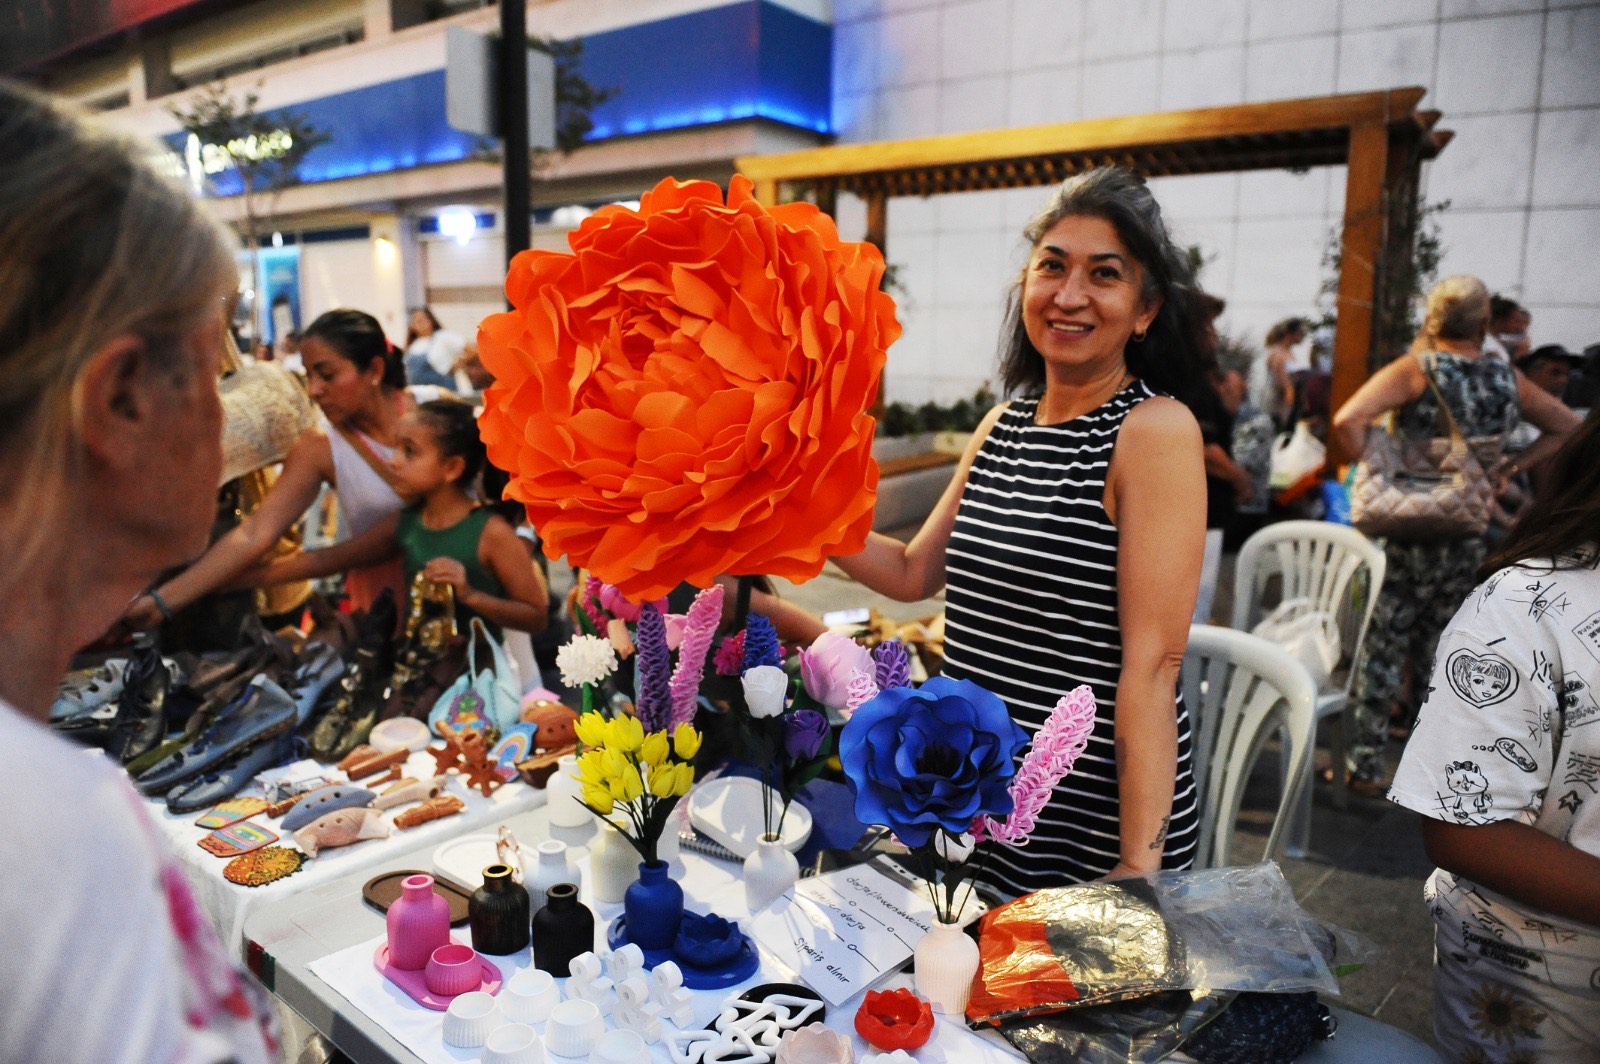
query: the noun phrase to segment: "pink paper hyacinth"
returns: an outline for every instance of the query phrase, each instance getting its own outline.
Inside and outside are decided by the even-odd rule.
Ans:
[[[670,721],[672,727],[693,721],[704,668],[721,615],[724,592],[722,585],[715,584],[697,594],[686,616],[676,665],[670,683],[672,711]]]
[[[881,692],[871,676],[861,669],[853,669],[847,684],[847,694],[844,712],[846,716],[853,714],[857,708],[874,698]]]
[[[1054,788],[1071,770],[1076,760],[1084,750],[1095,722],[1096,702],[1090,687],[1082,685],[1060,699],[1044,725],[1034,737],[1032,745],[1013,779],[1010,789],[1014,802],[1014,810],[1002,823],[981,815],[973,824],[972,833],[979,842],[989,838],[1015,846],[1024,845],[1035,827],[1037,816],[1047,803]]]
[[[599,598],[603,583],[596,576],[590,575],[586,578],[583,589],[578,598],[580,607],[593,625],[595,634],[606,632],[610,618],[603,612],[599,604]]]

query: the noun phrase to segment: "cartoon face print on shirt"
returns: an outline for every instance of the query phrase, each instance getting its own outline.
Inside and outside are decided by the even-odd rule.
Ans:
[[[1451,793],[1437,795],[1441,809],[1458,822],[1464,824],[1480,824],[1489,822],[1484,816],[1492,804],[1492,798],[1488,790],[1488,779],[1476,762],[1461,759],[1446,766],[1446,784]]]
[[[1520,683],[1519,673],[1507,659],[1492,653],[1477,654],[1467,648],[1460,648],[1451,653],[1446,663],[1446,676],[1453,691],[1462,699],[1479,708],[1491,706],[1507,700],[1514,694]]]

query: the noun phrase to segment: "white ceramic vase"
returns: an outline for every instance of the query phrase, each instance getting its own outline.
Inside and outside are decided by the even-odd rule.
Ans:
[[[747,908],[753,914],[764,909],[797,883],[799,876],[798,859],[779,840],[778,835],[765,835],[758,841],[756,849],[744,860],[743,875]]]
[[[977,943],[963,931],[959,924],[940,922],[936,920],[927,934],[919,940],[914,950],[915,968],[915,988],[918,994],[929,1001],[934,1012],[956,1016],[963,1015],[969,1001],[973,980],[979,968],[980,957]]]
[[[594,814],[581,803],[582,788],[578,778],[575,754],[567,754],[558,759],[556,769],[549,779],[547,785],[549,821],[552,826],[566,828],[582,827],[592,822]]]
[[[531,913],[536,913],[546,905],[548,888],[556,883],[571,883],[577,886],[578,878],[571,864],[566,844],[557,840],[547,840],[538,844],[534,866],[525,876],[524,884],[529,895]]]
[[[588,885],[591,902],[613,904],[622,902],[629,886],[638,878],[640,858],[637,851],[619,832],[602,823],[590,848],[590,872]]]

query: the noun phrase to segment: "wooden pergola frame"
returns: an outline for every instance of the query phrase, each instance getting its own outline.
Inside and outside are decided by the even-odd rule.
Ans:
[[[1453,134],[1435,128],[1441,113],[1416,109],[1426,90],[1418,86],[1394,89],[902,140],[826,147],[796,152],[738,158],[737,169],[755,182],[757,198],[768,205],[803,196],[833,214],[837,193],[850,192],[867,201],[867,239],[887,252],[889,198],[1055,184],[1074,172],[1117,163],[1151,176],[1344,165],[1347,169],[1338,287],[1332,399],[1334,410],[1360,386],[1376,363],[1394,352],[1380,350],[1381,321],[1403,320],[1417,216],[1420,163],[1439,154]]]

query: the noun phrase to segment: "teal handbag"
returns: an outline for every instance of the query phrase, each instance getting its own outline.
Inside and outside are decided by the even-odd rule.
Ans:
[[[468,643],[468,668],[438,699],[428,717],[429,727],[438,735],[440,722],[448,723],[454,730],[505,733],[520,720],[521,702],[517,676],[501,645],[488,632],[481,619],[474,617],[471,621]],[[476,662],[476,651],[480,640],[490,648],[491,662],[481,671]]]

